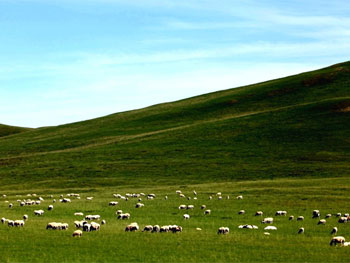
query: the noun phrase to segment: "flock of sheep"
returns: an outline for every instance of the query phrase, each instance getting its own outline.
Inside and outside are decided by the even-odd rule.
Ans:
[[[99,231],[102,225],[106,224],[106,220],[101,220],[101,215],[85,215],[84,220],[75,220],[74,225],[76,229],[71,236],[76,237],[81,237],[84,232]],[[156,225],[146,225],[141,232],[171,232],[173,233],[182,232],[183,228],[177,225],[166,225],[162,226]],[[145,195],[144,193],[134,194],[128,193],[124,195],[118,194],[112,194],[115,198],[127,201],[130,198],[138,198],[138,203],[136,203],[135,208],[140,208],[144,207],[141,199],[145,197],[149,200],[156,198],[156,194],[151,194]],[[339,229],[334,226],[330,234],[334,236],[331,238],[330,245],[350,246],[350,242],[346,242],[344,236],[335,236]],[[28,219],[28,215],[26,213],[22,219],[11,220],[11,219],[1,218],[1,223],[6,224],[10,227],[24,227],[25,223]],[[27,199],[21,200],[17,200],[20,206],[31,206],[40,205],[44,199],[36,194],[28,195],[28,197],[35,197],[36,200]],[[264,228],[264,235],[270,235],[270,231],[274,231],[278,228],[273,225],[274,217],[266,217],[261,220],[261,224],[270,224]],[[68,230],[70,224],[58,222],[49,222],[46,226],[46,230]],[[313,210],[311,217],[317,219],[317,225],[325,225],[328,218],[333,216],[327,213],[322,220],[320,210]],[[71,193],[64,197],[61,194],[59,201],[63,203],[71,203],[71,197],[81,199],[79,194]],[[343,223],[350,222],[350,214],[345,214],[337,213],[338,223]],[[135,222],[125,226],[125,232],[134,232],[140,230],[139,225]],[[116,218],[122,220],[130,218],[130,213],[125,213],[121,210],[116,210]],[[176,192],[179,198],[184,198],[197,200],[197,192],[193,191],[193,197],[186,197],[179,189]],[[258,229],[258,226],[250,224],[238,225],[239,229]],[[218,228],[217,234],[229,234],[230,228],[223,226]],[[195,205],[190,205],[180,204],[178,210],[193,210]],[[206,205],[201,205],[200,209],[204,210],[203,215],[211,215],[211,210],[207,209]],[[287,211],[275,211],[275,217],[287,216]],[[33,210],[34,216],[44,216],[44,210]],[[117,206],[119,201],[110,201],[108,206]],[[218,192],[215,197],[220,201],[223,197],[221,192]],[[264,215],[263,211],[256,211],[255,216],[261,217]],[[296,233],[303,234],[306,230],[302,226]],[[73,216],[84,216],[83,212],[75,212]],[[304,221],[304,216],[297,216],[296,221]],[[190,219],[190,215],[186,213],[182,216],[186,220]],[[52,211],[54,207],[51,203],[47,208],[48,211]],[[13,204],[8,201],[4,201],[8,204],[9,209],[13,208]],[[237,213],[241,215],[245,214],[245,210],[241,210]],[[240,201],[244,197],[240,195],[235,198]],[[86,201],[91,201],[94,197],[86,197]],[[292,214],[288,219],[291,221],[295,219]],[[51,194],[52,202],[55,203],[56,199],[55,200]],[[210,195],[209,198],[211,201],[214,197]],[[2,198],[8,198],[4,194]],[[168,200],[167,195],[163,199]],[[199,232],[202,228],[196,228]],[[94,222],[99,220],[100,223]],[[229,199],[228,195],[226,198]]]

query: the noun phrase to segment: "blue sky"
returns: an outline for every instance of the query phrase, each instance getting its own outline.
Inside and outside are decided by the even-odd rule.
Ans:
[[[0,0],[0,123],[19,126],[34,127],[63,124],[97,117],[117,112],[139,108],[158,103],[176,100],[205,93],[239,86],[302,72],[349,60],[350,50],[350,2],[346,0],[242,0],[238,1],[186,0]]]

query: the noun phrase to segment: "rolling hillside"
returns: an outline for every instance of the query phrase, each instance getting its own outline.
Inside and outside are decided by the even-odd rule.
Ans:
[[[11,126],[0,124],[0,137],[8,136],[11,135],[23,132],[33,130],[29,128],[25,128],[19,127]]]
[[[161,104],[138,110],[119,113],[96,119],[54,127],[41,128],[0,138],[0,179],[2,188],[54,187],[115,186],[124,186],[158,184],[178,184],[255,179],[271,179],[283,177],[325,177],[348,176],[350,159],[350,61],[319,70],[239,88],[225,90],[170,103]]]

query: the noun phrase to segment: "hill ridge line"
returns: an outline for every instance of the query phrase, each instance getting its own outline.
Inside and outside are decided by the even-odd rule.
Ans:
[[[338,97],[311,102],[307,102],[298,104],[290,105],[273,109],[264,110],[252,112],[247,112],[239,114],[225,116],[221,118],[211,119],[202,121],[198,121],[190,124],[185,124],[180,126],[159,130],[144,133],[133,135],[124,135],[104,137],[100,138],[106,140],[76,147],[61,150],[57,150],[44,152],[39,152],[30,154],[26,154],[15,156],[4,157],[0,158],[0,160],[7,160],[37,156],[59,153],[70,152],[78,151],[82,149],[87,149],[100,146],[111,144],[118,142],[122,143],[128,141],[136,139],[164,133],[183,129],[200,125],[204,125],[210,123],[223,121],[233,119],[262,114],[270,112],[275,112],[291,108],[310,105],[328,101],[344,99],[350,99],[350,97]]]

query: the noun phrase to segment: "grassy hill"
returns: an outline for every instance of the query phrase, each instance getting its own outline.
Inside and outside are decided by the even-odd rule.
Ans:
[[[170,103],[161,104],[138,110],[119,113],[92,120],[53,127],[46,127],[0,138],[0,179],[2,188],[54,187],[115,186],[143,186],[151,184],[178,184],[240,180],[271,179],[285,177],[326,177],[347,176],[350,158],[350,61],[319,70],[239,88],[225,90]]]
[[[33,130],[29,128],[25,128],[19,127],[11,126],[0,124],[0,137],[8,136],[10,135],[19,133],[31,130]]]

